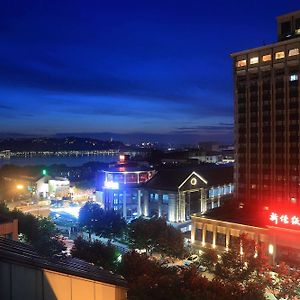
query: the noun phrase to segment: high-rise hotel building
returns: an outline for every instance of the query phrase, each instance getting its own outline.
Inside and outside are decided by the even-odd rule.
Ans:
[[[245,204],[252,204],[256,207],[289,206],[300,206],[300,79],[300,10],[296,12],[278,17],[278,42],[260,47],[231,54],[234,62],[235,112],[236,165],[235,169],[236,197],[239,202]]]

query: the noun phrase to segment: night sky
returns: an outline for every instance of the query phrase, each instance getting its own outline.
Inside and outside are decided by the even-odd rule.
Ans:
[[[74,134],[105,133],[97,136],[121,138],[130,141],[137,137],[167,141],[196,143],[205,140],[232,141],[233,105],[232,80],[232,65],[230,53],[267,44],[276,41],[276,16],[300,9],[300,0],[286,1],[267,0],[259,1],[203,1],[199,0],[165,1],[129,1],[61,1],[1,0],[0,7],[0,130],[3,134],[51,135],[59,133]]]

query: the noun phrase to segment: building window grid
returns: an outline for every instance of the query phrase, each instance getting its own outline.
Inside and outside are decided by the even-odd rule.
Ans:
[[[277,60],[285,58],[285,52],[283,51],[277,51],[279,52],[275,52],[275,60]]]
[[[289,57],[299,55],[299,48],[293,48],[295,49],[290,49],[288,53],[288,55]]]

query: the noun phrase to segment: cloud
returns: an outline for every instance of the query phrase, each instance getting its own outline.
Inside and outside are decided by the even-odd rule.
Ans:
[[[0,109],[5,110],[12,110],[15,109],[11,106],[0,104]]]
[[[229,130],[233,130],[233,126],[229,126],[225,125],[226,126],[214,125],[207,125],[209,126],[202,125],[198,125],[200,126],[183,127],[182,127],[177,128],[177,130],[182,131],[192,131],[190,130],[197,131],[220,131],[224,130],[228,131]]]
[[[188,107],[193,104],[191,111],[204,109],[205,113],[211,113],[219,115],[227,115],[231,113],[232,108],[222,107],[218,105],[212,105],[213,100],[212,97],[216,98],[219,92],[217,89],[209,89],[205,86],[206,80],[203,83],[203,88],[199,85],[198,87],[190,86],[191,82],[175,82],[171,80],[160,84],[159,80],[150,82],[134,78],[129,79],[107,73],[90,72],[86,70],[68,68],[68,65],[56,59],[50,58],[46,61],[47,67],[32,63],[28,65],[5,63],[0,64],[0,81],[6,85],[15,86],[19,86],[28,88],[39,89],[50,92],[66,93],[84,95],[117,96],[121,96],[125,98],[140,99],[144,101],[164,102],[169,103],[181,104]],[[55,70],[48,70],[49,65]],[[198,108],[193,106],[202,103]],[[65,69],[62,73],[58,69]]]

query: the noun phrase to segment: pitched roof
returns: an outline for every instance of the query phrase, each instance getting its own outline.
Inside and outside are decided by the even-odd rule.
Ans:
[[[186,178],[193,172],[195,172],[205,179],[208,183],[206,184],[209,186],[216,186],[231,183],[233,182],[233,167],[229,166],[219,165],[221,166],[213,165],[198,165],[200,166],[184,167],[179,167],[167,169],[163,169],[159,170],[155,176],[146,183],[145,187],[153,189],[173,191],[177,191],[179,186],[183,183]]]
[[[0,260],[24,265],[32,268],[53,270],[53,271],[76,276],[92,280],[125,287],[128,286],[124,278],[111,272],[95,266],[89,263],[76,258],[63,258],[59,259],[49,258],[40,255],[30,246],[20,242],[14,241],[0,237]]]

